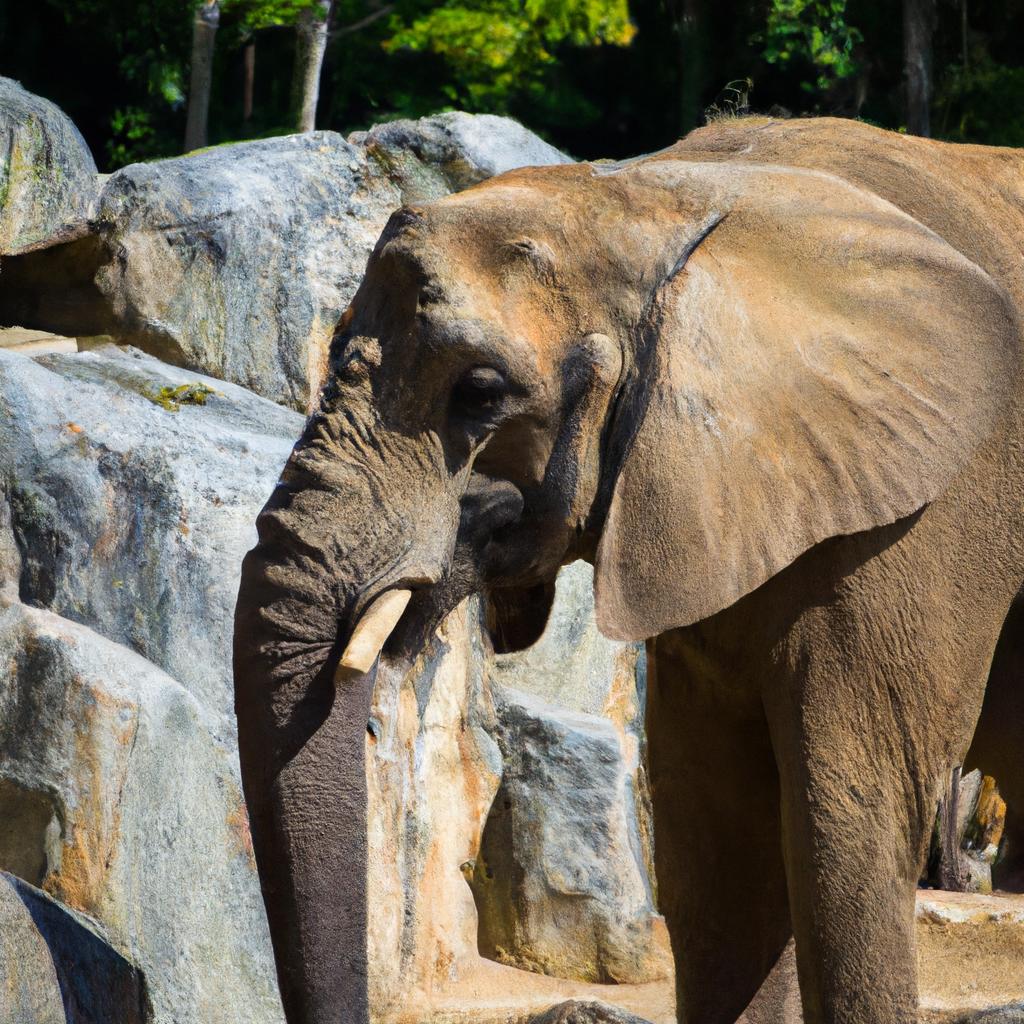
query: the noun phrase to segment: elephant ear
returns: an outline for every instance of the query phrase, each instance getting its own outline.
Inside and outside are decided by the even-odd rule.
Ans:
[[[705,187],[720,211],[715,228],[683,250],[673,270],[654,288],[638,328],[634,366],[611,428],[608,456],[611,495],[596,558],[597,624],[611,638],[636,641],[705,618],[747,594],[821,540],[894,522],[935,499],[993,429],[1019,371],[1019,329],[1011,301],[986,273],[935,234],[887,202],[826,174],[777,168],[677,164],[679,187],[692,193]],[[662,183],[672,172],[663,161],[657,168]]]

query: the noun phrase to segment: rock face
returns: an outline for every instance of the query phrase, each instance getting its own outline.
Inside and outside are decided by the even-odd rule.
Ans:
[[[9,507],[10,527],[20,559],[17,588],[20,600],[88,625],[146,658],[179,681],[232,730],[231,633],[239,561],[255,540],[254,520],[302,426],[302,417],[237,387],[170,366],[137,352],[110,347],[92,352],[40,356],[38,361],[0,350],[0,491]],[[175,412],[160,404],[162,390],[197,384],[211,388],[202,405],[186,404]]]
[[[570,158],[545,142],[514,120],[492,115],[475,115],[454,111],[416,120],[399,120],[375,126],[367,132],[350,135],[349,141],[364,148],[399,186],[404,203],[425,202],[461,190],[488,178],[515,168],[571,162]]]
[[[153,1019],[144,977],[135,966],[117,953],[87,919],[70,911],[19,878],[0,872],[0,1018],[7,1024],[147,1024]]]
[[[40,885],[63,903],[100,921],[111,942],[145,970],[157,1020],[275,1021],[279,1011],[267,943],[232,747],[219,734],[219,720],[159,669],[85,627],[39,609],[14,604],[0,613],[0,657],[9,668],[0,693],[0,776],[16,781],[27,798],[49,801],[58,836],[32,839],[48,853]]]
[[[318,132],[214,148],[181,158],[127,166],[110,177],[100,197],[95,227],[113,258],[99,269],[97,281],[123,328],[119,338],[172,362],[240,384],[282,404],[304,409],[317,385],[333,328],[360,281],[367,257],[389,213],[400,204],[399,189],[377,176],[361,151],[333,132]]]
[[[87,218],[98,190],[97,168],[88,147],[78,130],[62,111],[50,102],[28,92],[11,79],[0,78],[0,254],[14,254],[66,239],[84,230]]]
[[[111,944],[145,971],[156,1022],[280,1024],[281,1010],[239,782],[231,709],[230,630],[241,555],[254,541],[254,521],[301,426],[301,417],[222,381],[202,406],[184,404],[175,412],[161,404],[162,390],[197,383],[196,376],[131,351],[110,349],[91,353],[30,357],[0,350],[0,666],[0,809],[15,828],[0,831],[0,864],[100,922]]]
[[[536,644],[522,653],[494,656],[491,671],[497,715],[496,733],[504,764],[502,782],[487,823],[473,880],[480,918],[480,949],[488,956],[519,967],[583,981],[639,983],[670,975],[671,958],[662,920],[656,915],[652,890],[650,812],[640,757],[643,729],[645,663],[640,647],[606,640],[597,630],[593,612],[592,569],[583,562],[562,570],[548,624]]]
[[[95,277],[118,325],[118,338],[169,361],[242,385],[282,404],[306,410],[320,385],[326,352],[335,324],[355,293],[369,254],[390,213],[405,201],[434,198],[524,163],[561,163],[568,159],[511,120],[482,115],[450,114],[415,122],[399,122],[368,134],[365,147],[327,131],[225,146],[170,160],[127,166],[110,177],[103,190],[93,227],[109,255]]]
[[[667,976],[671,969],[667,949],[656,940],[663,935],[653,904],[636,831],[635,799],[632,784],[637,764],[626,757],[616,727],[605,718],[550,707],[525,694],[509,690],[496,694],[499,745],[504,758],[502,782],[488,820],[474,876],[474,889],[480,914],[480,952],[504,963],[561,977],[600,982],[635,983]]]
[[[469,601],[448,617],[434,644],[405,679],[378,679],[367,751],[370,804],[370,858],[368,891],[373,894],[370,916],[371,1003],[377,1020],[386,1021],[415,1005],[429,1009],[433,994],[456,982],[477,960],[477,917],[467,879],[480,845],[480,836],[502,772],[501,755],[492,736],[494,718],[475,601]]]

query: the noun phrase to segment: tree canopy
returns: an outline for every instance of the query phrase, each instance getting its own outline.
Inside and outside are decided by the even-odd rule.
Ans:
[[[221,0],[209,86],[209,143],[295,131],[293,84],[299,22],[324,15],[326,39],[314,124],[346,133],[382,120],[455,108],[511,114],[576,157],[621,156],[664,147],[711,115],[747,109],[785,114],[830,113],[860,117],[894,129],[907,129],[912,101],[905,83],[904,12],[914,5],[931,40],[927,103],[932,134],[952,140],[1024,145],[1024,73],[1018,47],[1024,25],[1024,0],[904,0],[902,4],[863,0],[758,0],[737,6],[702,0],[306,0]],[[104,168],[182,152],[193,53],[193,13],[199,0],[40,0],[0,6],[0,71],[59,104],[75,119]]]

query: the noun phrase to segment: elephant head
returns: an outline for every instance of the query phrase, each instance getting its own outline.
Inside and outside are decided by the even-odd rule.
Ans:
[[[327,387],[258,523],[260,543],[246,558],[236,621],[236,700],[244,782],[287,1012],[292,1024],[366,1019],[364,741],[376,664],[410,658],[445,613],[472,591],[491,595],[495,635],[523,644],[542,626],[551,582],[560,565],[578,556],[595,561],[598,625],[612,638],[641,639],[698,620],[736,601],[822,539],[887,523],[913,512],[940,493],[994,423],[1012,356],[1012,313],[1003,293],[986,274],[926,228],[881,199],[825,174],[766,166],[688,162],[669,155],[616,165],[573,165],[513,172],[420,209],[403,209],[392,217],[370,258],[364,280],[334,339]]]

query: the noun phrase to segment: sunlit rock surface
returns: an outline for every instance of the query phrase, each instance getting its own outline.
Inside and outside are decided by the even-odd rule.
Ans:
[[[179,158],[126,166],[111,176],[101,194],[94,227],[109,252],[118,254],[100,267],[96,279],[119,324],[118,338],[174,363],[242,385],[278,402],[305,410],[321,378],[325,355],[335,324],[357,288],[369,252],[390,212],[400,204],[399,189],[378,176],[361,151],[330,131],[221,146]]]
[[[403,203],[425,202],[468,187],[495,175],[524,166],[539,166],[570,162],[570,158],[512,119],[486,114],[473,115],[458,110],[415,120],[399,120],[376,125],[368,131],[351,134],[348,141],[365,148],[366,153],[400,189]]]
[[[16,81],[0,77],[0,254],[18,253],[70,237],[83,231],[98,189],[97,168],[84,139],[69,118],[51,102],[26,91]]]
[[[302,425],[302,417],[238,387],[173,367],[137,352],[109,347],[92,352],[46,355],[33,359],[0,350],[0,489],[20,558],[16,589],[21,600],[86,624],[138,653],[173,676],[233,730],[231,663],[232,619],[242,555],[255,543],[255,517],[270,493]],[[201,405],[186,401],[175,412],[169,395],[177,387],[199,384],[209,389]]]
[[[64,904],[99,921],[110,944],[144,970],[158,1021],[276,1021],[280,1013],[232,744],[220,732],[219,721],[170,677],[138,656],[82,626],[39,609],[14,604],[0,612],[0,660],[8,667],[0,691],[0,777],[16,780],[26,794],[46,794],[53,803],[56,835],[45,837],[46,861],[36,883]]]
[[[74,177],[78,240],[10,261],[0,284],[0,320],[77,336],[107,335],[176,364],[244,386],[274,401],[303,411],[311,406],[322,380],[327,349],[336,323],[354,295],[373,246],[391,213],[403,203],[439,197],[516,166],[563,162],[569,159],[512,120],[486,115],[451,113],[356,134],[351,141],[326,131],[217,146],[181,157],[129,165],[110,175],[95,198],[95,167]],[[43,160],[22,141],[17,160]],[[25,102],[46,103],[19,91]],[[49,228],[32,234],[43,240]],[[0,117],[5,94],[0,87]],[[83,210],[92,210],[87,226]]]

